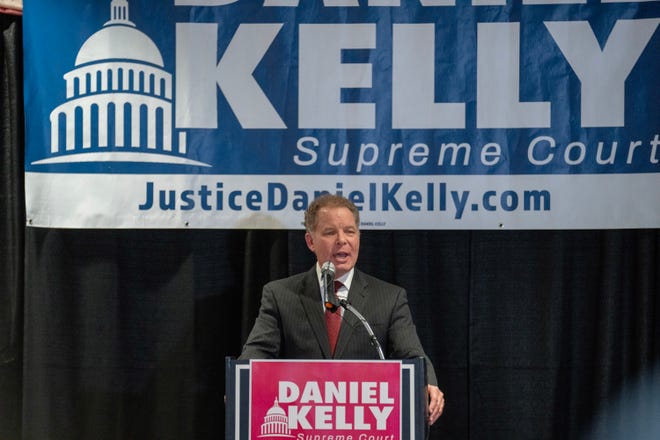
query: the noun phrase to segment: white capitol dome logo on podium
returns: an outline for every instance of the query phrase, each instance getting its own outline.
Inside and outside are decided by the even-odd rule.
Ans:
[[[110,19],[81,46],[75,61],[75,68],[63,76],[66,82],[66,102],[55,108],[50,115],[51,136],[50,157],[32,163],[37,165],[42,164],[88,162],[128,162],[178,164],[207,167],[211,165],[186,158],[187,150],[186,132],[179,130],[177,139],[173,137],[174,132],[172,112],[172,75],[165,70],[162,55],[152,40],[137,28],[129,18],[128,0],[112,0],[110,7]]]
[[[288,425],[288,418],[284,410],[280,407],[277,399],[275,399],[273,407],[270,408],[264,418],[264,422],[261,426],[259,438],[267,438],[271,439],[282,438],[293,438],[294,436],[290,434],[290,431]]]

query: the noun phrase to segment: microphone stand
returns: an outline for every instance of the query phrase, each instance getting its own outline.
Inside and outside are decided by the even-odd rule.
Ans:
[[[340,306],[354,314],[358,318],[365,328],[370,338],[371,343],[376,349],[378,353],[380,360],[384,360],[385,359],[382,348],[371,327],[367,321],[350,303],[344,299],[339,299]]]

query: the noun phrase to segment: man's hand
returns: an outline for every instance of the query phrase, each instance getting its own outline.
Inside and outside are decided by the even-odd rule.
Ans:
[[[427,419],[429,426],[436,422],[443,412],[445,403],[444,395],[442,391],[436,386],[432,385],[427,385],[427,393],[429,401]]]

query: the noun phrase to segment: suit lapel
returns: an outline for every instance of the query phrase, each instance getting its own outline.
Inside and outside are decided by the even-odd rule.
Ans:
[[[313,267],[303,279],[300,300],[308,321],[313,331],[315,337],[325,358],[332,358],[327,334],[327,329],[324,317],[320,292],[320,288],[317,277],[316,267]]]
[[[356,310],[360,312],[365,309],[368,297],[367,282],[360,276],[360,272],[356,268],[348,295],[348,301]],[[362,325],[356,317],[349,310],[344,310],[344,320],[341,327],[335,350],[335,358],[341,358],[343,352],[347,346],[349,346],[350,340],[354,332],[356,326]]]

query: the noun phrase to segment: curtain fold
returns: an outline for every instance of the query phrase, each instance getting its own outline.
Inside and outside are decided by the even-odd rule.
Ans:
[[[0,438],[15,439],[20,437],[21,409],[22,334],[23,286],[24,269],[23,258],[24,227],[25,223],[23,180],[23,149],[24,141],[22,115],[23,111],[22,94],[22,22],[19,16],[0,14],[0,169]]]
[[[4,264],[0,265],[2,287],[0,296],[2,317],[0,321],[0,362],[14,360],[20,344],[20,302],[23,278],[23,230],[25,222],[23,180],[23,142],[22,106],[21,23],[20,18],[0,15],[2,34],[2,44],[0,48],[0,56],[2,63],[0,98],[1,107],[0,130],[0,177],[1,181],[0,204],[0,233],[2,237],[0,243]]]

